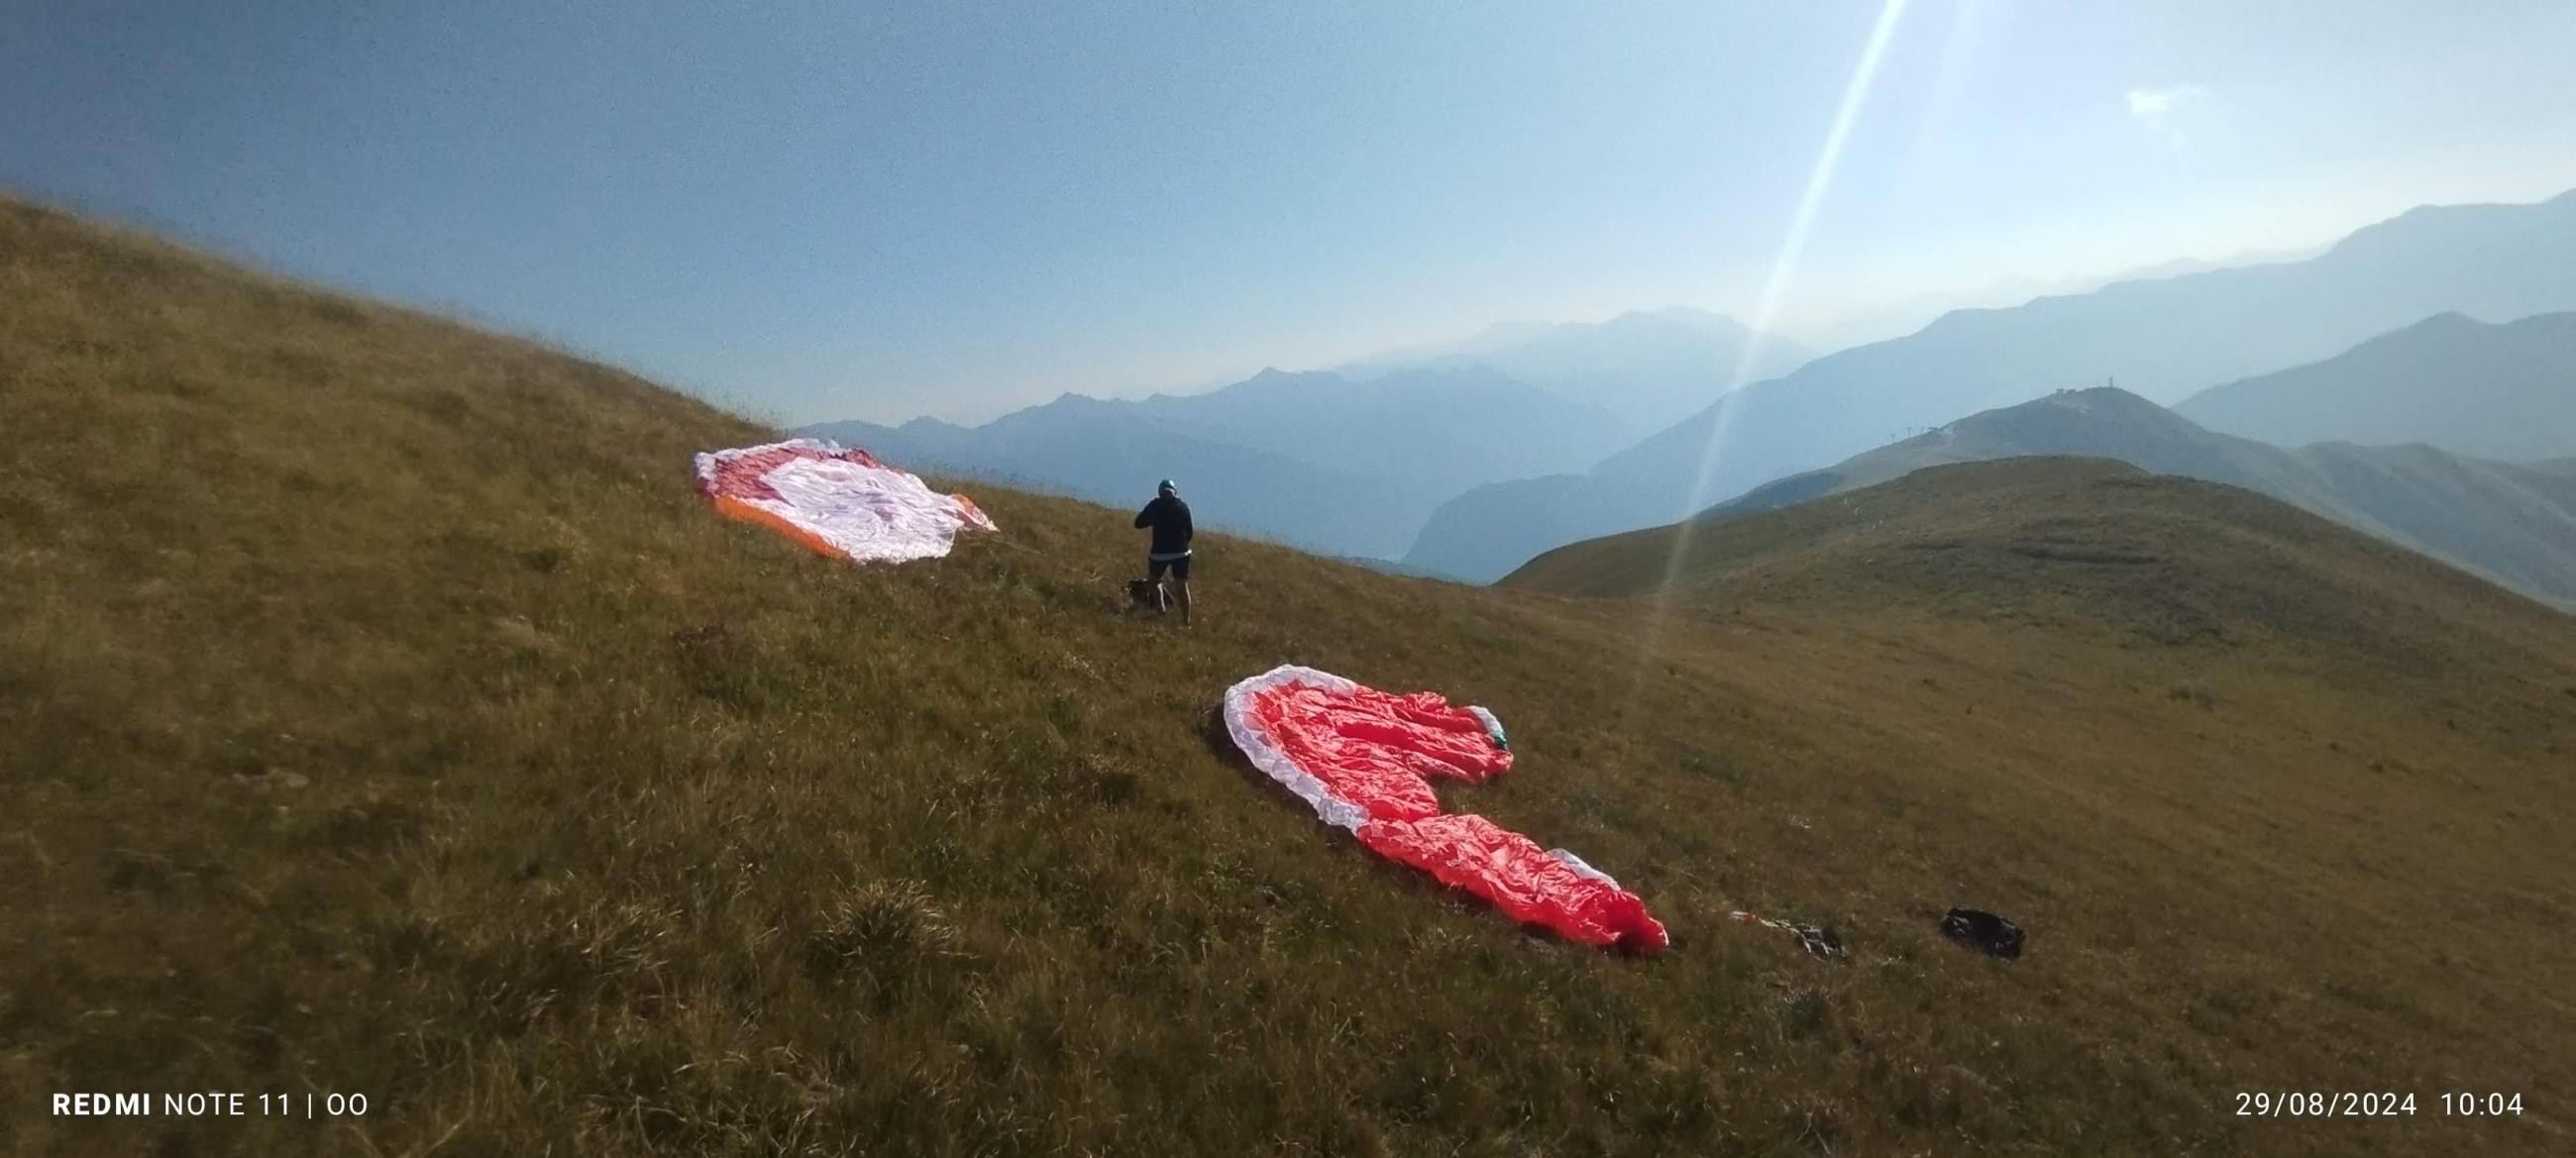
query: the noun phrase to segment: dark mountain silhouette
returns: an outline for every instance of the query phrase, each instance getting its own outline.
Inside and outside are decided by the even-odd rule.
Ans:
[[[2494,325],[2451,311],[2370,340],[2327,360],[2211,388],[2178,404],[2176,411],[2207,428],[2285,446],[2331,441],[2379,444],[2421,441],[2459,453],[2509,461],[2576,454],[2576,313],[2552,313]]]
[[[1868,452],[1828,469],[1791,476],[1709,509],[1700,519],[1722,519],[1803,503],[1896,479],[1931,466],[2017,457],[2074,456],[2113,459],[2152,472],[2232,485],[2262,493],[2459,566],[2531,596],[2576,607],[2576,481],[2514,465],[2464,457],[2421,444],[2379,447],[2327,442],[2293,451],[2203,429],[2171,411],[2122,390],[2099,388],[2061,393],[2009,408],[1980,413],[1923,435]]]
[[[2058,389],[2113,381],[2152,400],[2171,402],[2214,385],[2329,357],[2369,338],[2447,310],[2500,320],[2576,308],[2576,191],[2538,204],[2423,207],[2356,232],[2314,259],[2115,284],[2087,294],[2041,298],[2012,309],[1953,311],[1911,336],[1826,355],[1785,376],[1739,390],[1699,414],[1603,461],[1584,476],[1550,481],[1545,499],[1532,488],[1464,493],[1436,510],[1405,560],[1463,575],[1491,577],[1492,560],[1528,556],[1563,542],[1684,517],[1705,502],[1985,409],[2016,404]],[[1523,517],[1530,506],[1567,518]]]

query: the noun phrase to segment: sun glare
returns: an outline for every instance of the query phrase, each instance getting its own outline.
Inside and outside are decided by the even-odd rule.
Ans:
[[[1641,656],[1641,670],[1650,659],[1669,606],[1671,591],[1693,535],[1691,516],[1707,504],[1710,481],[1725,449],[1741,389],[1758,363],[1764,341],[1785,304],[1820,205],[1831,186],[1840,157],[1870,93],[1879,68],[1907,6],[1907,0],[1886,0],[1849,80],[1768,276],[1745,342],[1712,417],[1707,441],[1679,518],[1662,579],[1648,615]]]

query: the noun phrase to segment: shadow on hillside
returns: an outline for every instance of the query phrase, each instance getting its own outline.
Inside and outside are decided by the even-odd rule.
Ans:
[[[1311,813],[1311,809],[1284,786],[1253,765],[1249,758],[1235,742],[1225,723],[1221,701],[1210,704],[1201,714],[1196,731],[1207,751],[1220,763],[1237,773],[1240,778],[1273,800],[1295,805],[1299,811]]]

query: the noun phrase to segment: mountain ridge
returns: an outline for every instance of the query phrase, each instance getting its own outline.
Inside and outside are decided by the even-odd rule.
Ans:
[[[1643,371],[1603,360],[1624,341],[1614,329],[1639,325],[1665,337],[1735,325],[1717,316],[1672,310],[1630,314],[1582,331],[1553,352],[1556,388],[1526,382],[1477,358],[1382,366],[1365,379],[1339,371],[1286,371],[1272,367],[1213,391],[1122,400],[1068,393],[971,428],[921,417],[896,427],[857,422],[816,423],[803,431],[860,444],[873,440],[905,456],[973,477],[1005,479],[1095,501],[1121,503],[1157,478],[1190,476],[1208,523],[1340,555],[1399,561],[1438,502],[1479,485],[1523,476],[1580,470],[1637,435],[1635,426],[1595,401],[1619,395],[1615,380],[1663,382],[1671,360],[1698,348],[1689,341],[1640,354]],[[1677,381],[1713,393],[1719,369],[1693,366]],[[1536,338],[1550,341],[1570,331],[1555,326]]]
[[[2375,444],[2422,440],[2468,456],[2512,461],[2537,460],[2576,454],[2576,312],[2541,314],[2492,323],[2448,310],[2357,345],[2333,358],[2212,387],[2176,404],[2175,411],[2210,429],[2289,447],[2331,441]]]
[[[1514,519],[1512,505],[1483,490],[1466,492],[1434,510],[1406,561],[1467,575],[1492,574],[1493,560],[1528,556],[1564,542],[1685,517],[1713,499],[1855,455],[1898,435],[2062,389],[2112,381],[2154,401],[2173,401],[2211,385],[2328,358],[2380,334],[2446,310],[2514,317],[2576,308],[2576,190],[2532,205],[2425,206],[2357,231],[2312,259],[2113,284],[2085,294],[2042,297],[2012,308],[1953,311],[1912,335],[1828,354],[1785,376],[1745,386],[1695,416],[1602,460],[1577,481],[1555,482],[1547,507],[1574,512],[1568,521],[1542,524]]]
[[[2178,414],[2125,391],[2097,388],[2060,392],[2028,403],[1974,414],[1931,432],[1856,456],[1836,466],[1774,482],[1700,513],[1700,520],[1718,520],[1849,492],[1934,466],[2017,457],[2083,456],[2120,461],[2155,474],[2226,484],[2262,493],[2571,610],[2576,608],[2576,485],[2512,464],[2471,459],[2421,444],[2375,447],[2326,442],[2293,451],[2206,430]]]
[[[1814,358],[1814,352],[1782,334],[1759,334],[1733,317],[1688,307],[1670,306],[1657,309],[1627,311],[1601,322],[1499,323],[1460,342],[1422,347],[1345,364],[1345,371],[1372,376],[1399,369],[1484,365],[1568,399],[1610,409],[1632,425],[1638,437],[1695,412],[1735,384],[1730,379],[1752,343],[1752,381],[1775,376]]]

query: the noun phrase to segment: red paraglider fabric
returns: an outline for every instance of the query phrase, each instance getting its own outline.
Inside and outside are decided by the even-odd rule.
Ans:
[[[1427,872],[1445,884],[1482,897],[1517,922],[1546,926],[1569,939],[1588,945],[1654,952],[1669,944],[1665,928],[1648,914],[1641,900],[1602,877],[1586,875],[1521,834],[1505,830],[1478,815],[1466,814],[1368,823],[1357,832],[1358,840],[1378,854]]]
[[[1325,822],[1350,830],[1369,849],[1485,899],[1520,923],[1540,925],[1583,944],[1652,953],[1668,946],[1666,932],[1634,894],[1564,850],[1550,850],[1475,815],[1444,815],[1429,783],[1434,776],[1480,783],[1512,768],[1513,759],[1490,712],[1452,706],[1437,693],[1389,694],[1316,669],[1285,666],[1238,683],[1225,694],[1224,717],[1230,734],[1256,766],[1308,802]]]
[[[1426,778],[1436,776],[1480,782],[1511,768],[1512,753],[1496,747],[1479,718],[1433,692],[1399,696],[1355,685],[1346,691],[1296,681],[1249,696],[1249,711],[1291,762],[1315,778],[1331,796],[1355,805],[1371,819],[1410,819],[1435,816],[1442,810]]]

